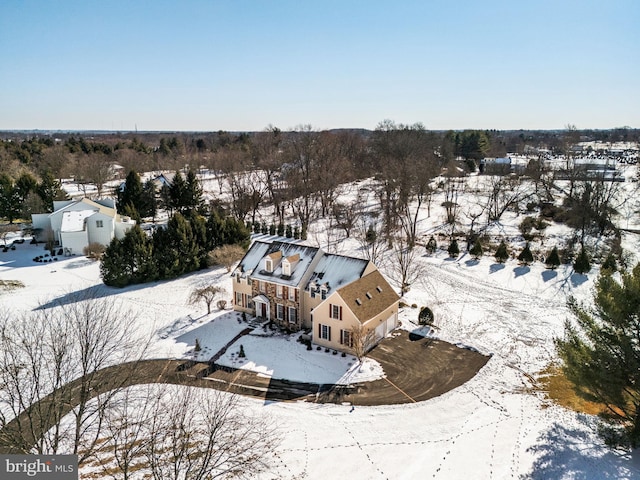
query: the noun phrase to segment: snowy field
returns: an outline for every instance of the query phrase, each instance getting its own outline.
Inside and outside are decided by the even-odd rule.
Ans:
[[[567,297],[589,300],[597,270],[577,276],[568,265],[549,272],[539,261],[526,268],[511,260],[500,266],[488,254],[476,262],[464,255],[451,261],[441,249],[433,256],[422,255],[417,259],[424,271],[404,298],[406,304],[429,305],[435,314],[438,338],[472,347],[493,357],[471,381],[439,397],[415,404],[372,407],[304,403],[285,403],[243,398],[241,404],[247,409],[269,417],[279,425],[284,441],[273,455],[274,469],[261,479],[496,479],[519,478],[548,479],[609,479],[640,478],[640,457],[609,451],[595,434],[593,417],[577,414],[548,402],[541,393],[532,392],[532,379],[555,359],[553,338],[562,334],[564,321],[568,318]],[[224,286],[230,300],[231,280],[222,269],[205,270],[173,281],[116,289],[101,286],[98,264],[79,256],[41,265],[30,260],[44,251],[27,243],[0,255],[0,280],[20,280],[26,287],[0,293],[0,307],[19,313],[73,292],[97,289],[136,313],[142,336],[152,336],[151,357],[193,358],[196,337],[203,348],[198,359],[205,359],[218,351],[247,326],[233,313],[214,310],[207,316],[203,305],[188,305],[191,289],[208,283]],[[232,366],[247,368],[269,376],[324,383],[353,381],[353,358],[307,350],[293,338],[280,335],[263,336],[260,327],[231,346],[220,361]],[[359,255],[357,242],[339,241],[316,232],[317,240],[326,239],[338,253]],[[420,229],[427,235],[438,231],[441,199],[435,199],[433,217],[421,219]],[[507,236],[517,237],[521,217],[508,213],[497,228]],[[417,309],[406,307],[401,312],[402,329],[417,330]],[[550,226],[545,235],[545,248],[560,242],[566,232],[562,226]],[[640,252],[638,234],[624,238],[626,251]],[[384,374],[373,361],[361,369],[374,380]],[[245,349],[247,359],[238,359],[239,344]]]

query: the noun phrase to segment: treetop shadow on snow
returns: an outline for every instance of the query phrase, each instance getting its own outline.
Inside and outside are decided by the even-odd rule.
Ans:
[[[580,420],[585,427],[581,429],[555,423],[539,437],[536,444],[528,448],[528,452],[536,456],[530,472],[520,476],[521,480],[536,480],[570,478],[580,480],[638,478],[640,474],[637,464],[634,465],[632,455],[609,449],[603,445],[594,443],[589,431],[594,427],[586,416],[579,416]]]
[[[489,268],[490,272],[491,273],[495,273],[505,268],[505,265],[500,263],[493,263],[495,264],[491,264]]]
[[[557,271],[553,270],[546,270],[541,273],[544,282],[547,282],[557,277],[558,275]]]
[[[570,280],[571,284],[574,288],[579,286],[586,282],[588,280],[588,276],[583,274],[575,273],[570,276]]]
[[[57,307],[76,303],[89,300],[105,298],[122,293],[123,289],[108,287],[102,284],[99,284],[76,291],[67,293],[59,297],[53,299],[34,308],[34,311]],[[132,291],[147,288],[152,284],[140,284],[127,287],[127,291]]]
[[[529,273],[531,270],[529,266],[518,266],[513,269],[515,277],[518,277]]]

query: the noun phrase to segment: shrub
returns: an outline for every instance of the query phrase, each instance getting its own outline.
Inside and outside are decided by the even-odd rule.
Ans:
[[[560,260],[559,253],[557,247],[554,247],[548,255],[545,262],[546,266],[551,269],[554,270],[560,265]]]
[[[432,235],[427,243],[425,247],[428,254],[433,255],[435,252],[437,248],[437,244],[435,239]]]
[[[528,241],[525,247],[522,252],[518,255],[518,260],[525,265],[530,265],[533,261],[533,257]]]
[[[83,248],[83,254],[87,257],[91,259],[100,259],[104,253],[107,248],[103,245],[97,242],[93,242]],[[62,253],[60,252],[57,254],[59,255]]]
[[[200,340],[196,338],[195,340],[195,344],[194,351],[197,352],[201,351],[201,346],[199,341]]]
[[[241,343],[238,356],[241,358],[245,358],[246,356],[244,349],[242,344]]]
[[[613,272],[617,271],[617,263],[615,255],[613,253],[609,253],[606,258],[603,264],[602,265],[602,269],[604,270],[608,270],[609,272]]]
[[[495,253],[495,258],[497,262],[502,264],[503,263],[508,259],[509,255],[509,254],[506,243],[502,240],[501,242],[497,249]]]
[[[532,238],[531,231],[534,229],[536,222],[535,218],[531,217],[525,217],[519,225],[519,229],[521,233],[526,240],[531,240]]]
[[[456,239],[453,239],[450,244],[448,248],[448,252],[450,257],[452,258],[456,258],[459,254],[460,250]]]
[[[434,315],[432,311],[429,307],[423,307],[420,311],[418,318],[420,326],[421,325],[432,325],[434,320]]]
[[[474,244],[470,250],[470,253],[476,260],[483,256],[483,249],[479,239],[477,239]]]
[[[219,310],[224,310],[226,307],[227,301],[223,299],[221,299],[217,301],[217,306]]]
[[[581,274],[585,274],[589,272],[591,268],[589,257],[587,253],[583,247],[582,247],[573,265],[575,272]]]

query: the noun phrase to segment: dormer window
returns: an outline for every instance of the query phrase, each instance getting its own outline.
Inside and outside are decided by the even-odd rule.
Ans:
[[[271,258],[267,258],[265,261],[265,268],[267,272],[273,272],[273,262]]]
[[[282,263],[283,274],[289,276],[291,275],[291,264],[285,259]]]

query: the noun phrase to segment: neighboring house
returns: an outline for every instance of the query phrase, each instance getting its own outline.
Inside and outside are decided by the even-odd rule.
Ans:
[[[372,262],[358,258],[325,253],[319,248],[284,242],[268,242],[255,241],[232,274],[234,309],[269,320],[289,331],[310,330],[314,343],[338,350],[349,351],[351,344],[350,330],[359,327],[375,332],[376,341],[382,338],[397,326],[399,298]]]
[[[113,238],[123,238],[126,232],[134,226],[136,222],[127,217],[117,214],[113,200],[108,199],[94,200],[83,198],[78,200],[62,201],[54,201],[54,213],[32,214],[32,224],[34,235],[38,241],[47,241],[52,239],[56,245],[63,249],[65,255],[82,254],[85,247],[92,243],[97,243],[107,246]]]

